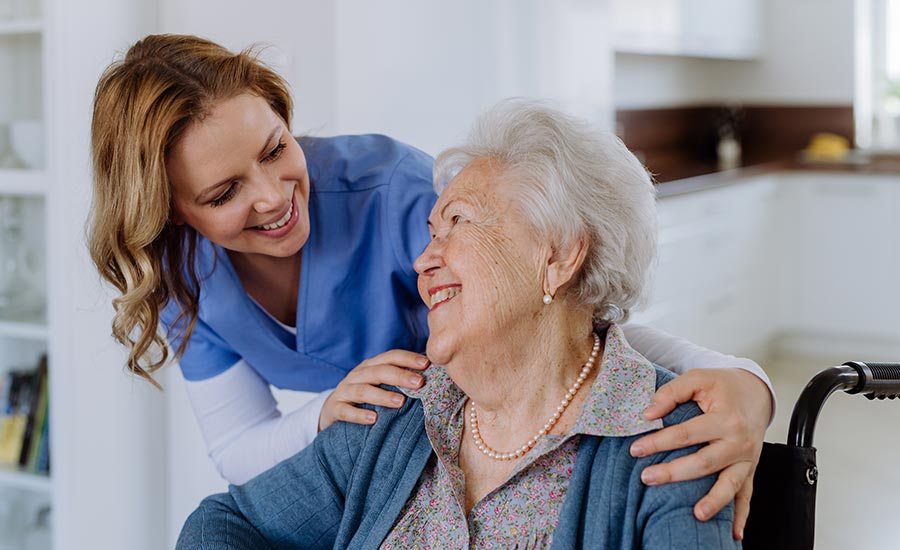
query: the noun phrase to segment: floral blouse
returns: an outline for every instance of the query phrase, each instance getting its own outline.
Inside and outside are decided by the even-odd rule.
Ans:
[[[464,507],[465,484],[464,475],[458,464],[458,454],[465,421],[464,407],[467,397],[453,382],[442,367],[435,365],[426,372],[426,384],[418,390],[402,390],[411,397],[421,399],[425,416],[426,432],[435,451],[391,532],[381,545],[382,549],[468,548],[501,549],[550,547],[576,458],[581,435],[618,437],[634,435],[662,427],[662,421],[646,421],[641,413],[651,403],[655,392],[656,377],[653,365],[629,346],[620,328],[613,324],[607,332],[604,353],[598,373],[576,421],[568,434],[545,436],[523,457],[510,477],[476,504],[467,516]]]

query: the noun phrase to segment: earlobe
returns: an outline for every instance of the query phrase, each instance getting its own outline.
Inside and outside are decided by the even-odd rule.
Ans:
[[[569,246],[555,249],[548,262],[546,273],[546,285],[545,292],[553,297],[559,289],[575,279],[583,264],[586,257],[587,247],[586,240],[582,238],[574,241]]]

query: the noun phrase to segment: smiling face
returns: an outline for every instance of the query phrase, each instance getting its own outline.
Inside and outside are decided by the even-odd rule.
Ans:
[[[508,337],[513,328],[534,319],[542,304],[542,268],[548,256],[548,246],[542,242],[514,202],[515,186],[511,176],[487,160],[475,160],[459,173],[443,191],[429,217],[432,240],[413,265],[419,275],[418,286],[421,297],[430,308],[428,319],[430,334],[426,352],[433,362],[447,365],[457,358],[460,351],[476,356],[503,337]]]
[[[309,181],[304,154],[284,122],[262,98],[248,93],[218,102],[207,116],[191,124],[166,159],[166,168],[174,198],[175,222],[188,224],[209,240],[235,252],[284,258],[296,254],[305,243],[309,233],[308,203]]]

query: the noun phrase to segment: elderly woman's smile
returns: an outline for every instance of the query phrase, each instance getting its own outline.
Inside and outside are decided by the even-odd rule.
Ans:
[[[461,285],[442,285],[444,286],[435,287],[428,289],[428,293],[431,297],[429,307],[432,310],[452,299],[461,292]]]
[[[430,308],[428,319],[430,332],[428,354],[432,361],[447,365],[463,342],[467,350],[478,349],[479,342],[495,341],[498,334],[515,334],[515,327],[525,315],[532,315],[540,311],[540,262],[545,249],[521,211],[514,207],[515,179],[496,163],[479,159],[470,164],[455,177],[441,195],[434,207],[428,221],[432,236],[431,242],[415,263],[421,297]]]

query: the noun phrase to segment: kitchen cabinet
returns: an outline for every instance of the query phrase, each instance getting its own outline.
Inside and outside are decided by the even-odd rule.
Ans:
[[[802,353],[815,347],[852,348],[856,342],[863,343],[875,353],[900,357],[900,286],[896,285],[900,261],[900,176],[838,173],[800,173],[782,174],[782,183],[795,207],[784,223],[786,244],[794,253],[786,257],[781,269],[789,279],[784,298],[786,325],[782,328],[788,343]]]
[[[635,321],[660,328],[720,351],[760,358],[773,351],[778,353],[892,360],[900,356],[900,285],[895,284],[900,263],[900,176],[818,172],[784,172],[745,180],[723,187],[659,199],[659,259],[648,308],[633,315]]]
[[[777,189],[774,177],[756,177],[727,187],[659,199],[659,253],[650,293],[650,307],[633,315],[633,319],[688,338],[699,344],[730,353],[757,356],[771,336],[775,326],[765,321],[772,295],[765,255],[771,232],[772,203]]]
[[[618,52],[627,53],[733,59],[751,59],[757,57],[761,51],[762,35],[760,22],[761,8],[759,0],[612,0],[613,47]]]

